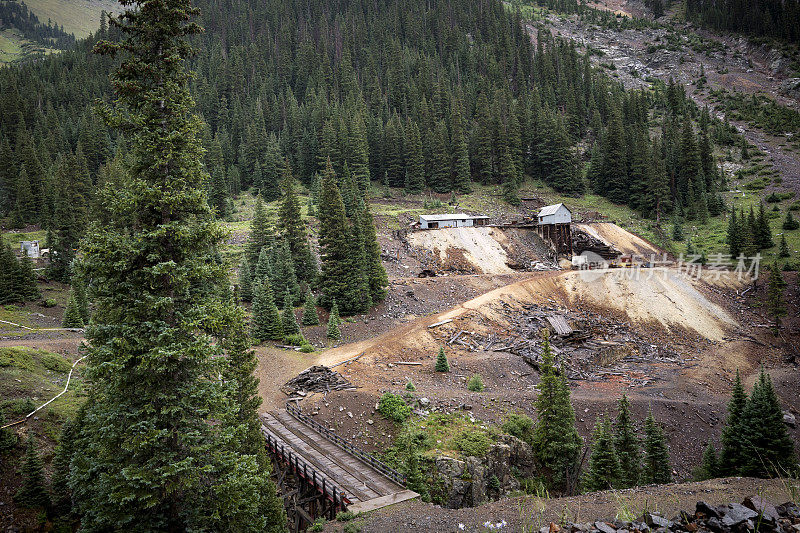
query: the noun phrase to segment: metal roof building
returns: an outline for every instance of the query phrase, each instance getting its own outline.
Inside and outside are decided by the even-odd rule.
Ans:
[[[462,213],[454,214],[420,215],[419,220],[420,229],[431,229],[451,227],[461,227],[484,226],[488,221],[489,217],[482,215],[473,216]]]
[[[557,203],[559,204],[550,205],[543,207],[538,214],[538,221],[540,225],[547,224],[567,224],[571,223],[571,211],[562,203]]]

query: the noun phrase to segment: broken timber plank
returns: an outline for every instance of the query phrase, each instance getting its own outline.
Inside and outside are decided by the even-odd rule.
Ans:
[[[546,317],[548,322],[554,329],[558,335],[562,336],[566,336],[571,334],[573,330],[568,324],[564,316],[560,315],[550,315]]]
[[[449,323],[453,321],[453,319],[446,319],[432,324],[428,326],[429,330],[431,328],[433,328]]]

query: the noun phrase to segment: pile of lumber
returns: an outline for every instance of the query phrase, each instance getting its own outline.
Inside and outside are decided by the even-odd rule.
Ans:
[[[323,365],[315,365],[301,372],[298,376],[287,382],[283,388],[283,391],[290,396],[296,394],[302,396],[312,392],[326,393],[331,391],[340,390],[350,390],[356,388],[340,374]]]

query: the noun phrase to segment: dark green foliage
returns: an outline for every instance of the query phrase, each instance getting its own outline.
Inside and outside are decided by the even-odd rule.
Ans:
[[[766,249],[774,246],[774,242],[772,238],[772,235],[768,220],[766,217],[763,204],[760,204],[755,230],[755,236],[759,249]]]
[[[311,283],[317,278],[317,267],[309,246],[305,225],[302,219],[299,200],[295,191],[295,182],[290,166],[287,160],[284,169],[283,177],[281,182],[282,196],[278,218],[278,224],[288,245],[294,269],[298,280],[305,281]]]
[[[520,205],[521,202],[517,193],[518,188],[517,173],[510,151],[506,148],[500,158],[499,163],[498,173],[501,180],[503,191],[503,197],[505,201],[514,206]]]
[[[34,437],[30,436],[27,442],[26,452],[23,465],[20,472],[23,479],[23,483],[19,490],[14,494],[14,500],[20,507],[35,508],[39,507],[47,509],[50,505],[50,498],[47,490],[43,464],[36,447],[36,443]]]
[[[327,338],[334,340],[341,340],[341,333],[339,327],[340,319],[338,310],[338,306],[335,299],[331,308],[328,321],[326,334]]]
[[[532,419],[526,415],[513,413],[508,415],[508,416],[502,425],[502,430],[530,444],[532,441],[533,435],[534,423]]]
[[[35,274],[30,259],[24,257],[18,261],[9,245],[0,245],[0,304],[22,302],[37,299],[40,295]]]
[[[534,403],[538,416],[532,440],[533,452],[542,473],[550,488],[560,491],[571,492],[575,490],[574,481],[577,475],[578,457],[583,443],[575,425],[575,415],[570,399],[570,391],[565,377],[556,371],[550,346],[547,331],[543,329],[541,379],[537,387],[539,393]]]
[[[655,420],[651,411],[645,421],[644,428],[645,437],[644,448],[644,467],[642,473],[642,481],[646,484],[662,484],[671,482],[671,472],[670,459],[665,436],[661,427]]]
[[[616,485],[622,474],[617,454],[615,450],[614,441],[611,429],[611,423],[600,416],[596,422],[592,439],[591,452],[588,468],[583,480],[583,488],[588,491],[595,491],[609,489]]]
[[[800,228],[800,224],[793,216],[790,210],[787,210],[785,218],[782,224],[782,229],[789,231],[795,230]]]
[[[618,413],[614,427],[614,444],[621,470],[616,487],[621,488],[633,487],[638,484],[641,468],[641,462],[642,458],[640,444],[630,412],[630,403],[625,394],[618,400]]]
[[[283,338],[284,332],[279,310],[275,302],[274,296],[268,279],[265,279],[256,286],[255,293],[253,298],[251,335],[256,339],[261,340],[279,340]]]
[[[785,234],[781,234],[781,239],[779,245],[779,252],[778,256],[782,258],[790,257],[790,252],[785,238]]]
[[[72,501],[71,490],[69,486],[70,465],[74,452],[75,441],[77,433],[75,420],[67,420],[62,426],[53,461],[53,474],[51,480],[51,487],[53,511],[56,516],[66,517],[72,512]]]
[[[783,416],[780,404],[769,376],[762,366],[758,379],[753,388],[741,415],[741,432],[742,452],[740,456],[739,473],[746,476],[765,477],[784,476],[793,471],[797,464],[793,442],[783,422]]]
[[[786,316],[787,312],[784,291],[786,283],[776,261],[770,266],[767,293],[766,309],[774,322],[774,329],[776,334],[781,326],[781,319]]]
[[[730,254],[732,258],[737,258],[742,252],[742,237],[740,221],[737,218],[737,214],[735,208],[732,208],[728,219],[727,242]]]
[[[796,43],[800,38],[800,3],[796,0],[762,0],[758,2],[739,2],[732,0],[720,0],[716,2],[703,2],[699,0],[688,0],[686,4],[686,13],[688,18],[698,21],[714,29],[744,33],[749,35],[780,39]]]
[[[13,430],[8,428],[0,429],[0,454],[2,454],[13,449],[17,443],[17,437]],[[0,426],[6,425],[6,419],[4,413],[0,410]]]
[[[239,296],[242,301],[249,302],[253,300],[253,285],[251,275],[251,269],[246,258],[244,259],[240,265],[238,275]]]
[[[271,263],[270,281],[272,286],[275,300],[284,310],[286,302],[290,302],[293,306],[301,301],[301,291],[295,271],[288,243],[284,239],[281,242],[277,243],[274,249],[273,260]]]
[[[226,333],[243,331],[242,314],[234,312],[227,273],[218,256],[224,233],[217,223],[202,188],[209,177],[204,169],[200,119],[194,114],[186,62],[192,54],[188,39],[201,29],[190,20],[197,12],[187,1],[148,0],[140,4],[124,3],[125,12],[111,19],[117,38],[96,44],[96,51],[121,58],[111,82],[115,93],[114,108],[102,110],[112,125],[123,127],[130,147],[125,163],[127,178],[108,183],[99,194],[95,218],[82,245],[84,274],[90,288],[97,326],[88,328],[89,352],[87,374],[92,385],[91,400],[75,446],[70,477],[74,506],[82,527],[88,530],[224,530],[261,531],[282,528],[283,516],[273,504],[274,490],[267,470],[258,468],[258,458],[239,446],[249,427],[231,414],[237,381],[221,379],[231,362],[223,356]]]
[[[292,302],[290,296],[287,294],[285,298],[283,310],[281,315],[282,319],[282,326],[283,334],[286,335],[296,334],[300,333],[300,328],[297,322]]]
[[[378,410],[384,417],[395,422],[400,423],[404,422],[410,415],[412,410],[410,406],[406,404],[403,398],[400,396],[387,392],[382,395],[379,401],[379,405]]]
[[[373,218],[368,205],[364,204],[360,215],[361,232],[363,237],[366,276],[369,286],[370,299],[373,305],[377,304],[383,301],[387,294],[388,278],[385,270],[381,262],[381,250],[377,240],[377,235]]]
[[[84,280],[79,276],[73,274],[72,283],[72,289],[79,312],[84,325],[88,325],[91,317],[89,308],[88,297]]]
[[[675,216],[673,220],[672,239],[677,241],[681,241],[684,239],[684,235],[682,223],[679,217]]]
[[[694,475],[695,480],[700,481],[716,478],[719,473],[719,467],[717,453],[713,443],[709,441],[703,453],[700,466],[695,470]]]
[[[64,312],[62,322],[62,327],[67,328],[83,328],[84,324],[76,299],[74,291],[71,291],[69,300]]]
[[[319,317],[316,306],[316,300],[310,289],[307,288],[303,309],[301,322],[303,326],[315,326],[320,324]]]
[[[263,249],[271,243],[273,238],[265,210],[261,198],[257,196],[255,205],[253,218],[251,222],[251,229],[246,250],[248,263],[253,268],[258,264],[260,255]]]
[[[443,347],[440,347],[437,356],[435,366],[435,372],[449,372],[450,369],[448,360]]]
[[[732,395],[727,406],[728,414],[723,428],[721,437],[722,447],[719,458],[719,475],[732,475],[736,473],[742,460],[742,415],[748,398],[742,383],[738,368],[732,391]]]

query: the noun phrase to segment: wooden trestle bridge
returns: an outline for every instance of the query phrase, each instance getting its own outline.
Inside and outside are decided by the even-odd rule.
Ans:
[[[419,496],[415,492],[405,489],[405,477],[401,474],[342,438],[304,414],[298,407],[289,403],[284,409],[261,414],[261,430],[276,469],[278,488],[283,498],[290,525],[294,531],[303,531],[318,517],[333,519],[339,511],[361,512],[372,510]]]

